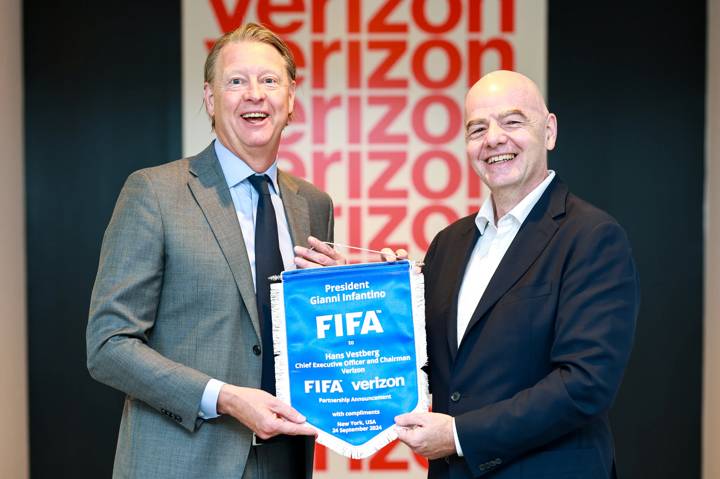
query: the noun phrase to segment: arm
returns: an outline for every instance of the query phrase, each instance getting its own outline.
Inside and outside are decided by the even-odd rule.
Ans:
[[[171,418],[190,431],[194,431],[202,421],[197,418],[205,389],[211,379],[207,374],[167,358],[151,347],[150,343],[162,299],[166,253],[162,211],[151,180],[145,173],[139,172],[130,176],[121,193],[104,238],[97,278],[93,292],[87,334],[88,368],[94,378],[146,403]],[[314,435],[314,430],[306,425],[298,425],[306,420],[294,410],[264,391],[224,384],[217,393],[217,412],[230,414],[264,439],[280,433]]]
[[[190,431],[195,430],[198,410],[203,391],[210,376],[166,358],[148,345],[149,334],[154,325],[162,291],[164,264],[164,243],[162,217],[158,201],[150,180],[144,172],[137,172],[129,177],[121,192],[103,241],[98,272],[92,294],[87,331],[87,366],[93,378],[144,402],[173,419]]]

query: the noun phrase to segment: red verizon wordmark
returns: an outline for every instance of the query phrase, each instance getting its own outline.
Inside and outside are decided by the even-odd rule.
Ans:
[[[492,65],[505,69],[515,68],[515,0],[444,0],[439,9],[437,0],[399,0],[373,1],[349,0],[272,0],[208,1],[221,31],[230,31],[248,21],[259,21],[286,38],[297,60],[299,92],[292,126],[286,133],[278,158],[295,174],[309,179],[321,189],[331,190],[336,201],[337,235],[354,245],[377,249],[387,246],[425,252],[437,227],[477,210],[483,189],[477,176],[469,172],[462,145],[464,92]],[[388,466],[382,453],[367,462],[371,469]],[[350,468],[360,467],[361,462],[350,462]],[[339,4],[345,10],[338,16]]]

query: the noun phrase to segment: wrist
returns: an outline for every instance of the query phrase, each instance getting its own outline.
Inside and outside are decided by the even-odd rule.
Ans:
[[[217,410],[218,414],[228,414],[232,415],[232,407],[235,400],[235,396],[232,392],[232,385],[224,384],[221,388],[218,396],[217,403]]]

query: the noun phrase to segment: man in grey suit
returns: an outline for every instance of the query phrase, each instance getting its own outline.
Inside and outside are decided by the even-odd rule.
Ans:
[[[302,415],[274,397],[270,332],[266,309],[268,286],[266,263],[273,247],[281,269],[293,266],[293,245],[304,245],[309,235],[332,242],[333,212],[331,199],[308,183],[278,170],[276,162],[281,133],[293,113],[296,65],[286,44],[265,27],[249,24],[220,38],[205,61],[204,101],[218,138],[197,156],[134,172],[124,185],[105,235],[91,303],[87,333],[88,368],[94,378],[126,393],[114,466],[114,477],[161,478],[296,478],[312,476],[313,430]]]

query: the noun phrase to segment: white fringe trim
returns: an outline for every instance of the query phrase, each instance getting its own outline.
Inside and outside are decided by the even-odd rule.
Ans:
[[[423,274],[416,271],[415,262],[409,262],[409,275],[414,326],[416,364],[418,392],[418,402],[415,408],[411,412],[427,412],[430,406],[429,386],[427,374],[421,369],[428,361],[425,321],[424,278]],[[271,303],[273,343],[275,358],[276,395],[279,399],[288,404],[292,404],[290,395],[289,372],[285,318],[284,292],[282,283],[273,283],[271,287]],[[365,443],[359,446],[353,445],[322,430],[308,422],[318,433],[317,442],[346,457],[357,459],[362,459],[371,456],[398,437],[394,427],[386,429]]]
[[[410,262],[410,266],[409,270],[411,290],[416,352],[416,362],[418,381],[418,394],[419,402],[413,412],[427,412],[430,407],[429,383],[427,374],[421,368],[428,364],[425,310],[424,283],[424,276],[416,266],[416,262]]]
[[[284,292],[282,282],[271,284],[271,293],[270,291],[271,303],[272,329],[275,369],[276,391],[276,397],[287,404],[291,404],[289,377],[289,373],[287,339],[285,319],[285,315]]]

